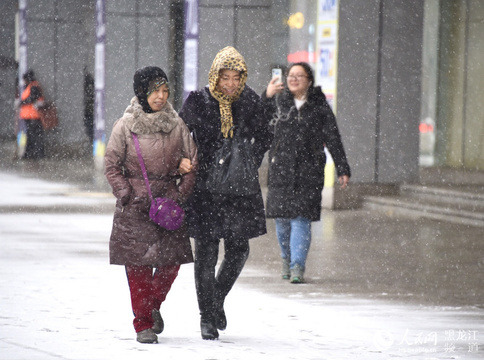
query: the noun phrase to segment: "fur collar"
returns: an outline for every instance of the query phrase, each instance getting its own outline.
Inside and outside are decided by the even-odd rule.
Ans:
[[[132,132],[138,134],[149,134],[162,131],[163,133],[170,133],[177,124],[179,116],[168,101],[161,111],[153,113],[145,113],[136,96],[132,98],[130,105],[126,109],[123,118],[128,129]]]

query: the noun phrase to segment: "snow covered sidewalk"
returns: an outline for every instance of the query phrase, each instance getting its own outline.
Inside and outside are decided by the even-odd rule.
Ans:
[[[108,242],[112,218],[110,214],[48,212],[39,213],[17,212],[0,212],[0,360],[97,359],[189,359],[193,360],[276,359],[377,359],[401,358],[424,359],[482,359],[484,354],[484,310],[473,308],[424,307],[385,301],[357,299],[343,296],[298,296],[298,286],[293,286],[293,293],[279,296],[255,290],[245,281],[238,282],[226,300],[227,330],[222,332],[218,341],[201,340],[192,265],[184,265],[161,310],[166,330],[160,335],[158,344],[140,344],[135,341],[128,287],[123,267],[108,265]],[[29,198],[30,202],[72,204],[94,201],[91,197],[58,195],[76,189],[55,186],[56,192],[47,183],[3,176],[0,172],[0,206],[13,206],[18,199]],[[249,277],[262,270],[253,263],[242,272],[242,277]]]

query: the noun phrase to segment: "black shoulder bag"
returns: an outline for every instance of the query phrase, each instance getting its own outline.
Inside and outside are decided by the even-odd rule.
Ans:
[[[209,192],[216,194],[242,196],[252,195],[260,192],[260,186],[258,174],[258,165],[252,151],[252,144],[250,140],[240,136],[235,128],[233,137],[223,138],[221,147],[215,152],[213,161],[208,170],[208,176],[206,182],[206,187]]]

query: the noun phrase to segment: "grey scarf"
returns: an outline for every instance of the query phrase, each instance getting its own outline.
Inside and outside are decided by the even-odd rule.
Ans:
[[[145,113],[136,96],[132,98],[130,105],[126,109],[123,118],[128,129],[132,132],[138,134],[148,134],[160,132],[168,133],[172,131],[178,122],[179,116],[173,108],[171,104],[167,102],[161,111],[153,113]]]

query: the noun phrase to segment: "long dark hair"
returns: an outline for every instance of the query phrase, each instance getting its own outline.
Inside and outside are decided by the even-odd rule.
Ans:
[[[296,62],[298,63],[293,63],[288,66],[286,73],[286,78],[290,71],[294,66],[302,66],[305,71],[307,76],[310,83],[309,87],[311,88],[314,87],[314,76],[313,71],[309,64],[305,62]]]

